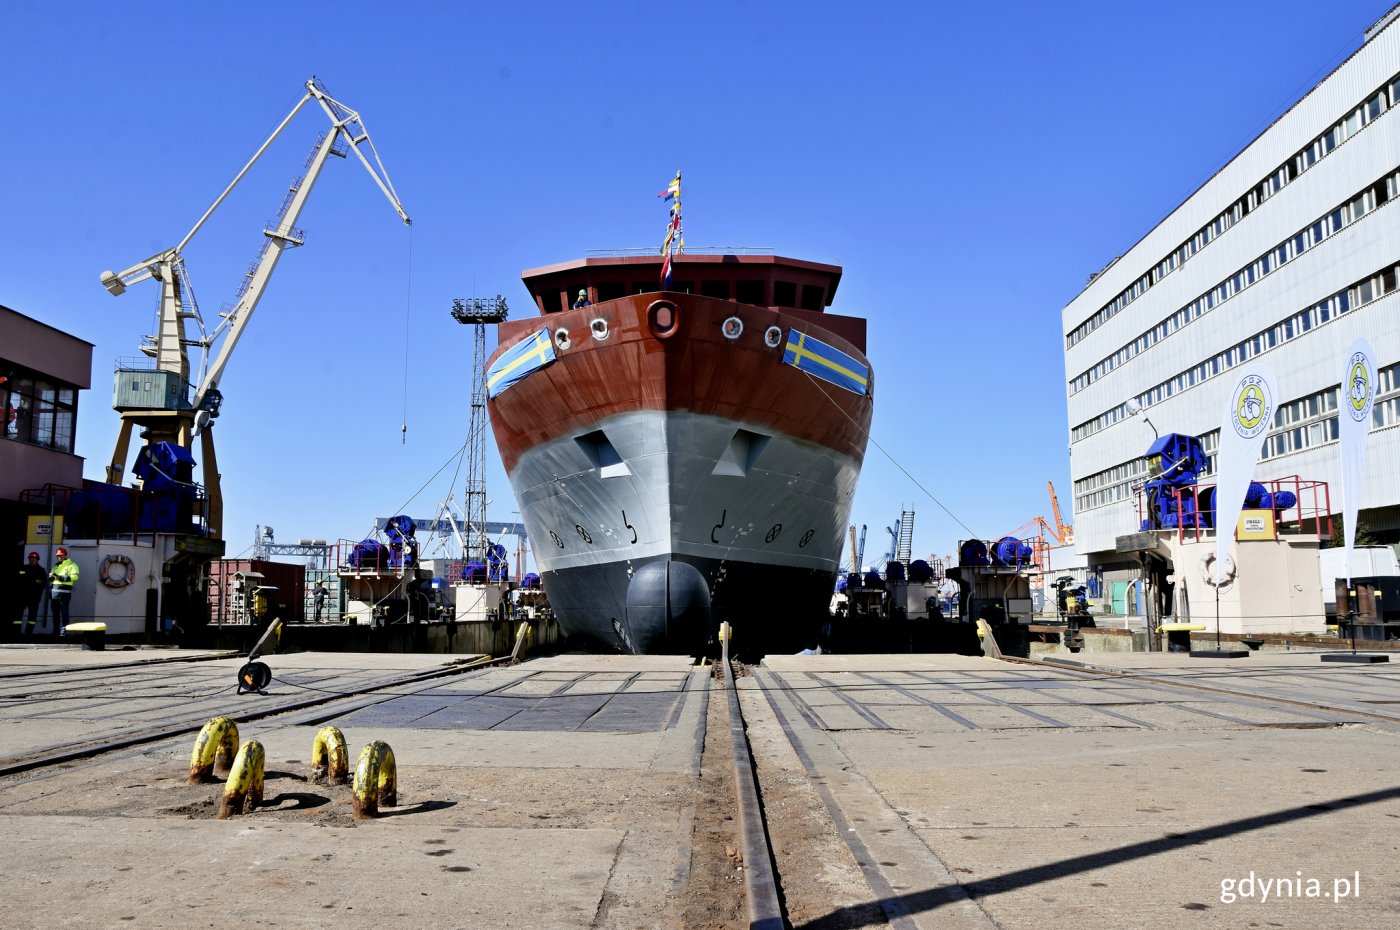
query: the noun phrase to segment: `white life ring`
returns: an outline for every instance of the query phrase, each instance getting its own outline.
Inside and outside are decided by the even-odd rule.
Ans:
[[[1216,558],[1213,553],[1200,558],[1200,566],[1202,577],[1206,584],[1216,588],[1215,566]],[[1222,577],[1218,585],[1219,590],[1225,590],[1232,584],[1236,577],[1237,570],[1232,558],[1227,554],[1224,558]]]
[[[120,589],[126,587],[132,582],[134,573],[134,565],[130,558],[121,554],[111,554],[106,556],[100,568],[99,576],[102,584],[111,589]]]

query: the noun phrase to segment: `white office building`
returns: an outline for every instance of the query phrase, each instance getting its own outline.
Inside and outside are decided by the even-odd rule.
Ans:
[[[1259,481],[1297,475],[1330,483],[1333,510],[1340,513],[1337,405],[1345,352],[1357,337],[1365,336],[1375,349],[1379,378],[1360,515],[1372,532],[1387,542],[1400,541],[1400,296],[1396,295],[1400,253],[1400,24],[1398,6],[1368,30],[1363,45],[1125,253],[1108,264],[1063,311],[1076,548],[1109,574],[1128,563],[1114,552],[1116,538],[1140,528],[1136,487],[1149,477],[1143,454],[1158,432],[1198,435],[1213,455],[1234,370],[1260,358],[1275,372],[1280,396],[1278,410],[1254,476]]]

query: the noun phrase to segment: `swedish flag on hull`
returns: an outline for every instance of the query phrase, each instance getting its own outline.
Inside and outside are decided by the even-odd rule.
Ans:
[[[488,395],[492,399],[533,372],[553,362],[556,357],[549,332],[543,328],[502,354],[488,369],[486,378]]]
[[[853,357],[805,333],[790,330],[783,358],[784,363],[860,395],[868,394],[869,368]]]

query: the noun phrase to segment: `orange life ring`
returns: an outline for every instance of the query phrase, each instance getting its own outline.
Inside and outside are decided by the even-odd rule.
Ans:
[[[129,585],[133,581],[134,565],[130,558],[121,554],[111,554],[106,556],[100,568],[99,575],[102,584],[110,589],[120,589]]]

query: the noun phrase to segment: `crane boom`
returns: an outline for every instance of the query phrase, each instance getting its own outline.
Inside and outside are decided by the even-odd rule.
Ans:
[[[249,284],[239,301],[226,315],[227,332],[215,361],[201,377],[193,403],[196,410],[205,409],[210,392],[215,390],[229,359],[254,311],[281,256],[286,249],[303,244],[304,238],[296,224],[312,189],[330,155],[345,156],[336,146],[344,138],[406,225],[412,224],[380,163],[379,172],[369,162],[359,148],[362,143],[368,144],[373,153],[373,145],[358,115],[330,97],[314,77],[306,85],[308,92],[292,113],[308,100],[315,97],[334,125],[319,144],[312,157],[306,175],[292,185],[285,208],[273,228],[263,230],[268,240],[249,278]],[[351,134],[352,125],[360,130],[358,135]],[[248,170],[246,166],[234,183]],[[232,189],[232,183],[220,200]],[[286,119],[274,135],[286,124]]]
[[[157,332],[148,338],[141,351],[155,359],[158,390],[154,396],[124,397],[119,387],[116,406],[122,415],[122,426],[107,474],[108,483],[121,483],[132,429],[137,423],[146,428],[147,444],[172,441],[189,450],[194,436],[202,431],[203,467],[208,505],[207,534],[221,538],[222,506],[210,426],[218,414],[222,399],[217,387],[233,351],[260,300],[284,250],[304,243],[304,233],[295,226],[315,183],[331,154],[343,158],[352,150],[406,226],[412,223],[395,191],[359,114],[330,96],[314,76],[305,83],[306,92],[176,246],[160,252],[118,273],[102,272],[101,284],[116,297],[129,286],[151,278],[160,281],[161,295]],[[266,240],[233,305],[221,313],[222,320],[212,334],[207,333],[189,282],[182,255],[187,245],[301,109],[315,99],[332,124],[315,148],[304,175],[294,181],[278,216],[264,232]],[[198,378],[191,401],[191,364],[189,352],[193,346],[201,350]],[[198,327],[198,338],[190,338],[185,329],[190,320]],[[209,351],[217,341],[221,343],[211,365]],[[368,148],[373,164],[361,148]],[[130,369],[118,367],[119,376]]]

